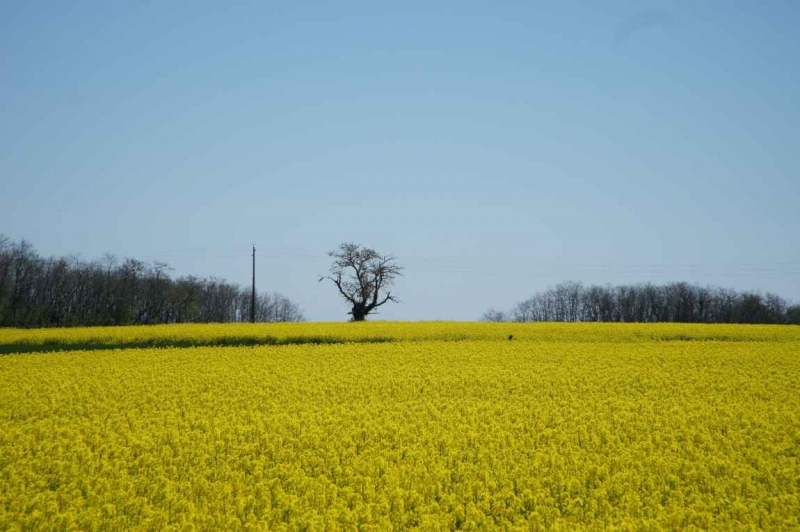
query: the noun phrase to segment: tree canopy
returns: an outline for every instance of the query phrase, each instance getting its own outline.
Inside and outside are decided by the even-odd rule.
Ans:
[[[81,260],[75,257],[44,258],[25,240],[15,243],[0,234],[0,326],[27,327],[159,324],[163,323],[220,322],[246,321],[250,313],[251,297],[248,289],[215,277],[201,278],[190,276],[171,279],[168,265],[161,262],[147,263],[131,258],[120,260],[109,254],[98,260]],[[297,305],[279,293],[257,293],[255,304],[256,322],[287,322],[303,321],[303,313]]]
[[[332,251],[327,254],[334,259],[328,275],[321,276],[319,280],[330,280],[337,288],[339,293],[351,307],[349,313],[352,321],[364,321],[369,314],[374,313],[377,308],[389,302],[399,302],[389,290],[397,276],[401,276],[403,268],[397,264],[395,256],[382,254],[373,249],[352,243],[342,243],[337,250]]]

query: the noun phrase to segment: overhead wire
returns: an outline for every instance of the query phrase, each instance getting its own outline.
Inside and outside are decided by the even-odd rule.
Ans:
[[[800,260],[786,260],[767,263],[732,263],[728,261],[716,264],[692,263],[583,263],[547,260],[513,262],[513,266],[473,264],[464,259],[428,257],[411,261],[422,272],[456,275],[499,276],[509,276],[509,268],[513,268],[513,274],[522,277],[530,277],[582,275],[603,275],[613,277],[629,277],[698,276],[703,277],[800,276]],[[250,258],[253,244],[233,243],[211,247],[191,246],[149,252],[145,255],[127,254],[121,255],[111,254],[120,259],[129,256],[138,260],[168,262],[172,259],[196,258],[208,260]],[[329,259],[325,255],[298,245],[276,245],[272,243],[256,244],[256,258],[263,262],[289,261],[324,264]]]

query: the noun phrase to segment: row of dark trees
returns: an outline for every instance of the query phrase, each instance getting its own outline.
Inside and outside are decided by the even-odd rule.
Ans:
[[[586,286],[577,282],[565,282],[518,303],[510,312],[488,311],[482,318],[486,321],[537,322],[542,321],[565,322],[676,322],[701,323],[800,324],[800,305],[791,305],[779,296],[754,292],[743,292],[716,287],[704,287],[683,282],[662,285],[644,284],[613,286]]]
[[[32,327],[184,323],[233,322],[250,320],[251,291],[220,279],[189,276],[172,279],[169,275],[170,268],[164,263],[148,263],[129,258],[120,261],[108,254],[101,260],[86,261],[73,258],[43,258],[28,241],[13,242],[0,234],[0,327]],[[295,322],[304,320],[303,313],[296,304],[277,293],[260,293],[256,299],[256,322]]]

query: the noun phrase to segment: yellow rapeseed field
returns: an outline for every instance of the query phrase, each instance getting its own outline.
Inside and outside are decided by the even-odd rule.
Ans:
[[[0,330],[0,345],[77,347],[98,344],[114,347],[164,342],[208,344],[226,338],[296,341],[300,338],[344,342],[290,345],[141,348],[5,354],[0,359],[0,530],[406,530],[557,530],[800,529],[800,327],[674,325],[379,323],[359,324],[181,326],[34,331]]]

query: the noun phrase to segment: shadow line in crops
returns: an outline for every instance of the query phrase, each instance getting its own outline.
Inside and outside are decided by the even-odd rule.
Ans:
[[[356,339],[348,339],[320,336],[301,336],[284,338],[266,337],[257,338],[249,337],[227,337],[202,340],[148,339],[150,340],[119,342],[87,341],[78,343],[58,342],[0,344],[0,355],[28,353],[98,350],[160,348],[180,348],[226,346],[275,346],[309,344],[381,343],[396,342],[395,338],[381,337],[375,337]]]

